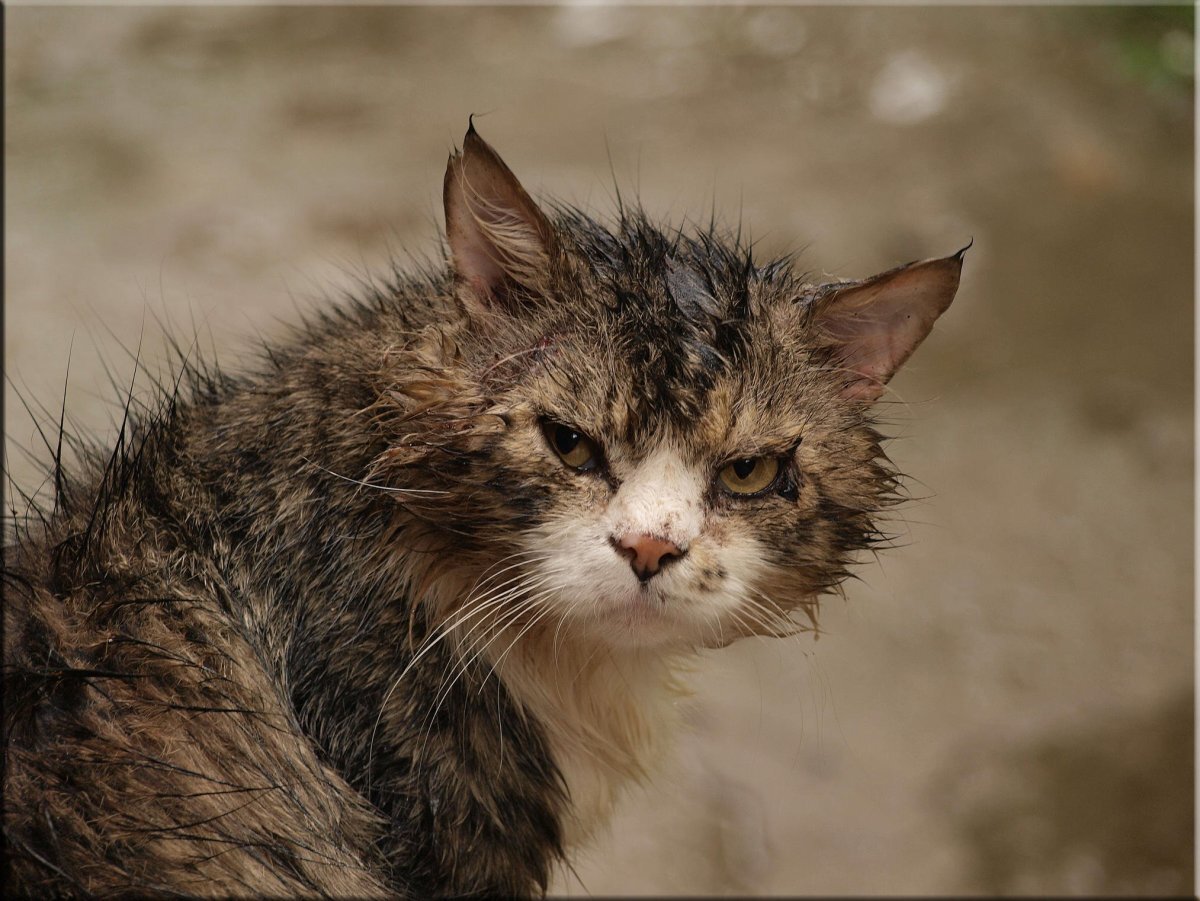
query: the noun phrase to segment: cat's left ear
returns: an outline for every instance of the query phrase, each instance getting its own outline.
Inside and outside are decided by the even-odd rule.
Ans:
[[[470,313],[501,311],[513,312],[515,288],[523,288],[535,293],[547,274],[553,232],[550,223],[497,153],[481,138],[470,123],[461,152],[450,156],[444,180],[443,195],[448,239],[459,295]]]
[[[877,399],[892,376],[929,333],[936,319],[950,306],[958,287],[963,259],[968,246],[952,256],[910,263],[862,281],[830,286],[813,301],[812,323],[823,344],[831,349],[833,361],[847,376],[842,396],[869,403]]]

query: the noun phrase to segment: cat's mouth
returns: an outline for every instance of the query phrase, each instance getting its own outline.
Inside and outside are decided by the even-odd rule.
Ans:
[[[695,641],[696,623],[684,612],[685,600],[674,593],[652,584],[640,584],[627,591],[612,593],[594,607],[588,619],[589,631],[598,632],[600,637],[616,645],[626,647],[657,647]]]

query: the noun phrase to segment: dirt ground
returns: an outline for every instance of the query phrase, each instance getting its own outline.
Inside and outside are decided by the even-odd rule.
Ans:
[[[1194,829],[1193,382],[1193,25],[1183,14],[1161,20],[1104,8],[299,8],[8,8],[6,23],[5,371],[23,393],[57,412],[66,383],[68,413],[81,427],[111,433],[115,397],[102,363],[124,384],[134,369],[122,343],[152,362],[164,358],[157,318],[188,337],[195,329],[230,368],[255,334],[276,335],[299,307],[329,303],[397,251],[435,252],[444,159],[475,112],[479,129],[533,190],[610,211],[615,181],[661,217],[740,217],[767,253],[803,247],[809,269],[861,277],[913,258],[951,253],[973,237],[959,299],[894,386],[906,403],[889,406],[894,455],[917,497],[895,524],[902,547],[865,561],[846,598],[825,603],[821,639],[745,642],[698,663],[690,730],[663,777],[630,794],[610,834],[584,853],[554,891],[602,894],[1193,894]],[[37,448],[32,423],[6,385],[6,453],[15,481],[32,489],[41,479],[18,447]]]

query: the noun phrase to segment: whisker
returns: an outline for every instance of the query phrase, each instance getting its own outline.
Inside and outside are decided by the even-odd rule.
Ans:
[[[477,648],[471,656],[464,655],[454,664],[449,680],[444,682],[435,699],[434,709],[428,718],[421,746],[421,754],[423,754],[438,713],[454,686],[466,673],[488,646],[511,624],[533,606],[534,602],[526,598],[511,610],[502,615],[500,622],[493,624],[493,628],[476,640],[469,650]],[[486,682],[486,674],[483,681]]]
[[[478,629],[491,629],[491,637],[486,641],[489,643],[512,622],[521,616],[531,605],[531,599],[527,597],[521,600],[511,609],[504,612],[497,621],[489,623],[486,618],[479,620],[464,634],[456,638],[460,645],[467,644],[466,652],[459,650],[455,672],[447,689],[463,674],[486,647],[480,647],[480,643],[486,636],[486,632],[474,641],[470,642],[471,635]],[[521,585],[506,591],[499,597],[488,602],[485,606],[491,608],[507,603],[525,592],[542,588],[548,580],[549,576],[543,576],[530,585]]]
[[[548,616],[553,612],[552,608],[543,606],[541,610],[518,634],[509,644],[497,659],[491,666],[488,675],[494,674],[506,655],[512,650],[513,646],[537,624]],[[545,597],[545,592],[537,598]],[[484,682],[486,683],[487,675],[485,675]]]
[[[487,596],[468,607],[466,602],[460,610],[460,615],[453,623],[440,627],[431,640],[426,642],[393,681],[381,702],[369,741],[367,766],[369,780],[373,758],[373,749],[383,714],[389,702],[404,678],[413,667],[447,637],[469,620],[489,609],[505,604],[522,586],[499,593]],[[508,581],[517,581],[518,577]]]
[[[300,455],[302,460],[320,470],[335,477],[354,484],[388,493],[393,493],[415,495],[448,495],[449,491],[434,489],[403,488],[376,484],[346,476],[322,466],[304,455]]]

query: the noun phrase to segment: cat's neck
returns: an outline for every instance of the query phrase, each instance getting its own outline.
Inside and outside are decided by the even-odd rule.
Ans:
[[[614,648],[610,645],[576,637],[565,637],[558,629],[531,630],[512,644],[507,640],[493,642],[491,664],[516,702],[539,723],[570,794],[570,808],[564,831],[567,846],[583,842],[607,822],[623,786],[646,779],[665,754],[679,723],[682,703],[687,694],[681,680],[685,666],[683,656],[654,650]]]

